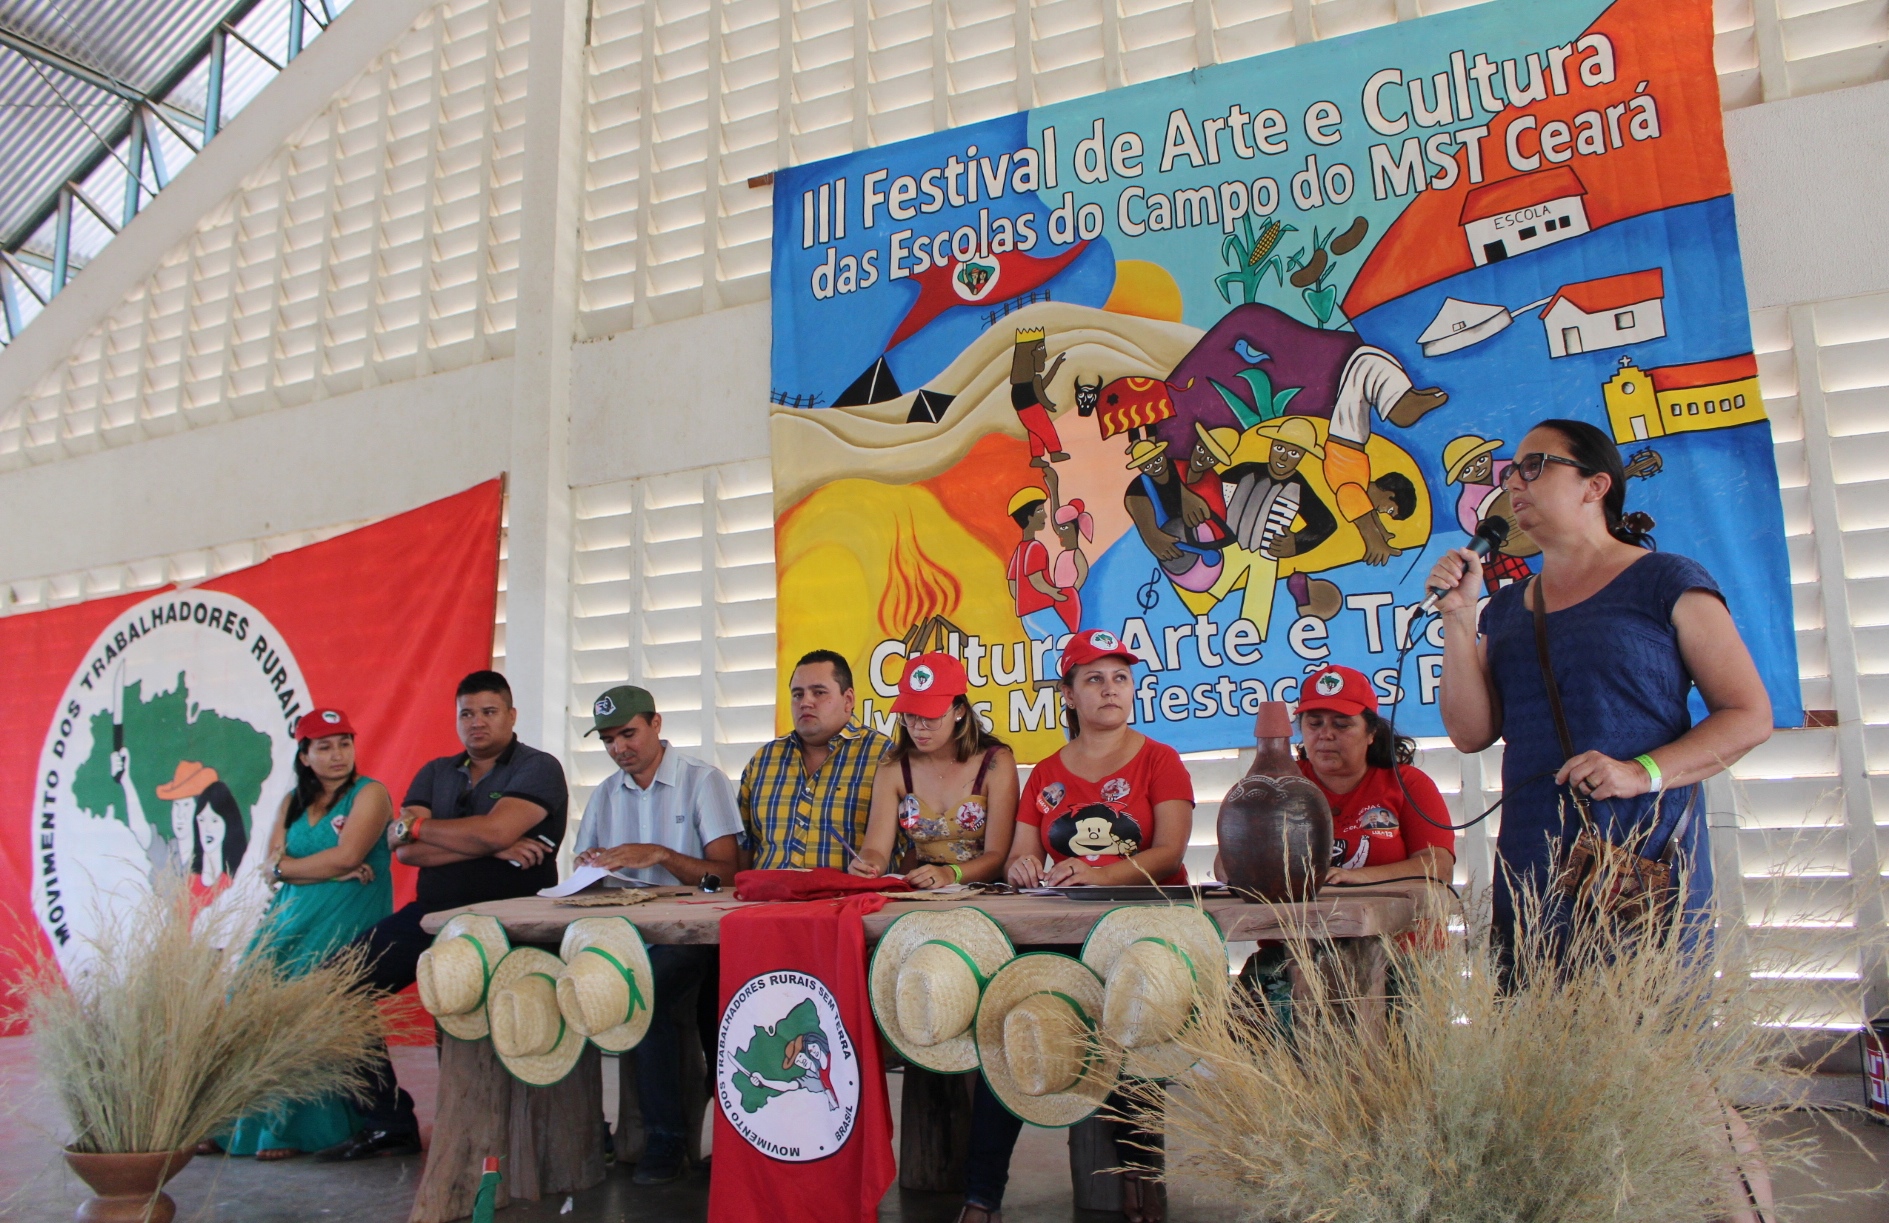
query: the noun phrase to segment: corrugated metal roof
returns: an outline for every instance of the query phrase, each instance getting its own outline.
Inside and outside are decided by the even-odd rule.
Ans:
[[[148,95],[158,88],[176,67],[228,13],[232,0],[5,0],[0,3],[0,26]]]
[[[252,0],[0,0],[0,41],[21,40],[71,63],[71,71],[12,45],[0,46],[0,242],[17,243],[26,237],[26,228],[42,221],[49,200],[61,184],[74,180],[97,161],[106,143],[123,137],[133,104],[128,95],[164,102],[172,117],[199,143],[202,137],[185,116],[202,117],[202,68],[184,80],[186,68],[199,58],[213,29],[259,6]],[[165,132],[173,173],[190,154],[190,149]],[[274,74],[266,64],[239,62],[250,53],[231,51],[232,70]],[[115,163],[118,198],[93,198],[113,213],[121,209],[124,169]],[[282,37],[264,48],[280,60]],[[94,173],[87,182],[94,192],[103,185]]]
[[[108,244],[135,194],[135,211],[192,160],[203,142],[211,35],[220,27],[229,31],[220,98],[221,125],[225,125],[255,97],[288,61],[294,15],[300,15],[301,45],[311,43],[350,0],[135,0],[0,0],[0,252],[13,252],[0,275],[0,297],[6,304],[6,340],[39,312],[39,303],[54,293],[58,194],[67,183],[77,188],[66,251],[69,278]],[[141,105],[148,150],[134,188],[130,178],[132,120]],[[15,293],[16,281],[31,293]]]

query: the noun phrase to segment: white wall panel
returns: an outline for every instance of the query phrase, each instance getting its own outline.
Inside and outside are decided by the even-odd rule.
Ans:
[[[765,459],[673,472],[575,489],[576,523],[572,569],[573,592],[570,721],[567,761],[576,811],[592,789],[615,768],[595,737],[587,737],[594,699],[611,686],[630,682],[649,689],[664,720],[663,734],[672,746],[715,764],[736,779],[757,746],[774,736],[775,640],[772,480]]]
[[[0,582],[84,570],[396,513],[491,479],[505,470],[510,401],[510,359],[332,399],[0,475]]]
[[[768,305],[757,303],[643,328],[576,345],[572,353],[570,482],[578,487],[738,460],[765,459],[769,453],[767,396],[770,336]]]
[[[1456,0],[791,0],[593,0],[580,331],[594,337],[765,298],[771,191],[748,181],[776,169],[1302,43],[1466,6]],[[1818,6],[1805,0],[1718,0],[1715,25],[1722,100],[1728,109],[1880,79],[1887,69],[1881,1]],[[1788,154],[1789,163],[1874,183],[1886,146],[1868,138],[1868,117],[1882,103],[1861,97],[1731,125],[1739,190],[1789,192],[1805,178],[1738,157],[1737,145]],[[1791,290],[1837,278],[1844,294],[1882,287],[1886,259],[1853,258],[1854,244],[1828,243],[1806,257],[1790,226],[1752,229],[1780,248],[1753,300],[1765,305],[1832,295]],[[1873,209],[1873,190],[1831,191],[1839,209]],[[1889,226],[1845,226],[1871,251],[1883,245]],[[1752,225],[1762,226],[1793,206],[1783,199],[1759,203]]]
[[[515,296],[528,0],[444,0],[428,10],[226,196],[205,209],[191,232],[85,331],[51,370],[0,398],[0,469],[66,458],[510,355]],[[0,360],[0,375],[29,361],[10,352]],[[129,231],[106,252],[114,257],[138,237]]]

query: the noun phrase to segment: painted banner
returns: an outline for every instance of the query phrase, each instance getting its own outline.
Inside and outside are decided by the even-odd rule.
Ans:
[[[11,951],[50,946],[68,969],[85,955],[85,937],[115,890],[148,882],[169,865],[181,866],[206,902],[259,915],[269,893],[262,867],[282,798],[293,788],[294,722],[317,705],[341,708],[356,727],[358,769],[384,782],[397,799],[422,762],[456,750],[452,692],[464,674],[490,665],[495,616],[501,488],[495,479],[457,495],[212,580],[0,619],[0,674],[7,676],[8,696],[0,714],[0,946]],[[395,865],[395,905],[412,898],[414,871]],[[10,955],[0,975],[18,971]]]
[[[1060,745],[1050,684],[1059,639],[1079,627],[1110,628],[1150,662],[1136,696],[1136,724],[1183,751],[1247,745],[1259,701],[1295,698],[1299,677],[1329,660],[1372,674],[1405,733],[1439,735],[1440,625],[1416,614],[1433,560],[1490,515],[1514,519],[1495,476],[1535,420],[1576,417],[1607,429],[1627,457],[1629,507],[1653,514],[1660,548],[1697,558],[1716,576],[1767,683],[1780,725],[1802,724],[1782,512],[1749,324],[1722,133],[1709,0],[1500,0],[782,171],[775,183],[772,410],[781,681],[806,649],[835,647],[854,660],[863,715],[885,730],[903,655],[942,644],[964,657],[980,712],[1031,761]],[[1484,568],[1488,590],[1529,573],[1539,549],[1518,529]]]

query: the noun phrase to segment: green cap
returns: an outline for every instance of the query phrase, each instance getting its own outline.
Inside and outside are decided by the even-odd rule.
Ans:
[[[657,712],[653,696],[645,689],[630,685],[620,685],[605,691],[593,704],[593,727],[585,735],[627,724],[632,718],[640,714],[653,714]]]

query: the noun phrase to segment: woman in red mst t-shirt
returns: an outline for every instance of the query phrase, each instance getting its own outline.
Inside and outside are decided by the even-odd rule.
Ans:
[[[1091,630],[1075,635],[1063,652],[1061,689],[1072,738],[1061,750],[1035,766],[1020,798],[1006,874],[1012,885],[1037,886],[1176,884],[1187,882],[1183,858],[1191,831],[1194,799],[1191,779],[1175,750],[1128,728],[1133,695],[1132,665],[1139,660],[1105,630]]]
[[[1449,812],[1433,781],[1422,771],[1398,759],[1409,740],[1394,740],[1389,725],[1377,715],[1377,694],[1364,674],[1347,667],[1329,666],[1305,679],[1297,713],[1304,750],[1300,770],[1322,790],[1331,807],[1334,827],[1333,860],[1324,883],[1360,884],[1421,875],[1448,882],[1453,874],[1455,839]]]

